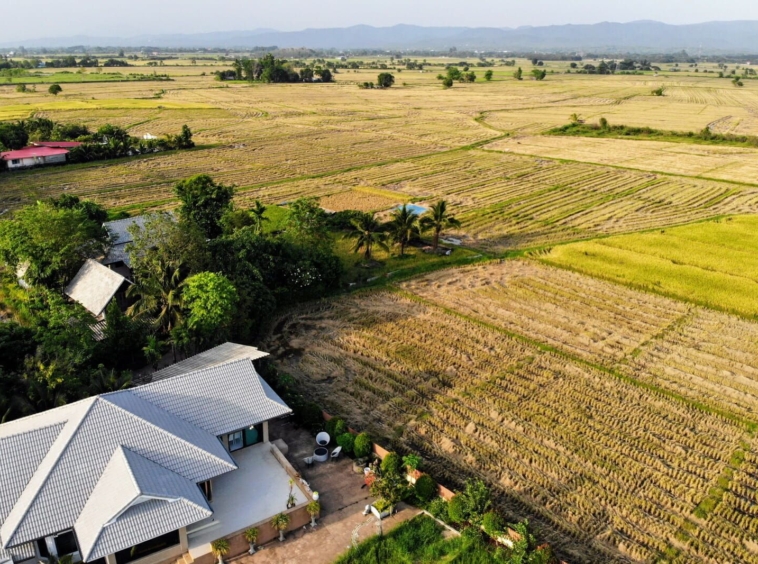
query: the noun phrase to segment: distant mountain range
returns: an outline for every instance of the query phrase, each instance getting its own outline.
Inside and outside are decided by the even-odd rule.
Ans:
[[[452,47],[463,50],[582,52],[651,52],[659,53],[686,50],[692,54],[736,53],[758,53],[758,21],[711,22],[688,25],[671,25],[653,21],[638,21],[629,23],[601,23],[589,25],[567,25],[509,28],[426,27],[407,25],[376,27],[362,25],[344,28],[310,29],[293,32],[284,32],[268,29],[190,34],[145,35],[127,38],[82,36],[38,39],[21,42],[0,43],[0,48],[11,49],[23,45],[30,48],[46,47],[95,46],[187,48],[250,48],[256,46],[277,46],[281,48],[299,48],[348,50],[353,49],[432,50],[448,51]]]

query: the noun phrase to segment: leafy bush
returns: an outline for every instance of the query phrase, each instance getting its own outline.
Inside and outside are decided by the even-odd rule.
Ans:
[[[466,520],[477,526],[481,524],[482,517],[492,506],[491,494],[489,489],[483,481],[479,479],[468,479],[465,485],[464,491],[461,495],[464,506],[464,516]]]
[[[504,522],[498,513],[492,511],[485,514],[482,519],[482,526],[487,534],[493,538],[500,534],[504,529]]]
[[[354,449],[354,445],[355,439],[351,433],[347,432],[337,436],[336,443],[347,453],[352,453]]]
[[[426,503],[433,499],[437,494],[437,484],[429,475],[425,474],[420,477],[417,480],[414,487],[416,496],[422,503]]]
[[[422,461],[421,457],[417,455],[412,453],[407,455],[403,457],[403,463],[405,467],[412,471],[413,470],[418,470],[421,466]]]
[[[337,426],[341,423],[342,432],[344,433],[344,421],[340,418],[334,417],[326,422],[325,430],[332,438],[336,438],[341,433],[337,432]]]
[[[370,436],[365,432],[360,434],[355,438],[354,445],[354,453],[356,457],[361,458],[366,458],[371,454],[372,450],[372,442]]]
[[[389,452],[382,461],[380,466],[382,475],[395,475],[400,474],[401,464],[400,456],[393,452]]]
[[[431,501],[428,506],[427,510],[432,516],[445,522],[449,521],[448,506],[448,502],[441,498],[436,498]]]
[[[448,516],[451,522],[458,524],[466,522],[466,505],[461,494],[460,494],[453,497],[448,503],[447,510],[448,508]]]
[[[345,421],[340,419],[334,424],[334,437],[338,437],[348,432],[347,425]]]

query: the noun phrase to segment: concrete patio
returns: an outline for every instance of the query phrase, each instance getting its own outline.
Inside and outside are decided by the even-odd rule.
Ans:
[[[289,447],[287,458],[309,484],[312,490],[319,492],[322,511],[316,528],[305,527],[287,534],[285,542],[274,541],[264,546],[255,555],[244,555],[232,560],[236,564],[282,564],[294,562],[304,562],[308,564],[329,564],[350,547],[354,534],[359,541],[378,533],[376,517],[363,515],[364,506],[374,501],[363,482],[362,476],[353,472],[351,460],[346,457],[323,463],[316,463],[308,469],[302,459],[312,455],[316,446],[315,439],[310,433],[294,427],[291,423],[278,421],[270,425],[271,440],[282,438]],[[383,528],[385,533],[395,526],[417,515],[421,511],[400,503],[397,513],[383,521]]]
[[[211,517],[192,526],[188,530],[189,553],[194,559],[210,552],[210,543],[214,540],[237,532],[286,510],[287,500],[290,492],[289,475],[272,453],[270,444],[261,443],[256,445],[233,452],[232,456],[239,466],[238,470],[223,475],[213,480],[213,498],[210,504],[214,512]],[[296,498],[296,506],[309,501],[305,494],[295,485],[291,491]]]

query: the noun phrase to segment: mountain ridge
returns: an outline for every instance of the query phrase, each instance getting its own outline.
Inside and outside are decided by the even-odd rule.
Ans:
[[[81,46],[188,48],[240,48],[265,47],[351,50],[360,49],[426,50],[448,51],[455,46],[458,50],[584,52],[669,52],[687,50],[708,53],[743,53],[758,52],[758,21],[722,21],[680,25],[673,25],[646,19],[627,23],[603,22],[592,24],[568,24],[544,26],[498,27],[431,27],[403,24],[387,27],[376,27],[365,24],[340,28],[310,28],[298,31],[278,31],[265,28],[235,31],[179,34],[147,34],[131,37],[95,37],[83,35],[55,38],[42,38],[25,41],[0,43],[0,48],[10,49],[22,46],[30,48],[47,48]]]

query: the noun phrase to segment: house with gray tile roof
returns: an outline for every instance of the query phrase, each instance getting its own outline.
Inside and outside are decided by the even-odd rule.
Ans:
[[[128,268],[132,268],[129,255],[125,246],[134,241],[129,229],[136,225],[140,229],[144,229],[145,224],[149,217],[148,215],[142,215],[119,220],[109,221],[102,225],[108,230],[110,237],[110,246],[107,256],[100,262],[107,266],[122,263]]]
[[[201,522],[217,526],[224,507],[213,506],[213,482],[240,469],[239,456],[247,464],[269,468],[268,485],[288,483],[289,477],[284,468],[270,466],[271,446],[268,442],[268,421],[292,413],[289,408],[258,374],[252,362],[263,353],[254,348],[230,344],[221,348],[214,364],[212,352],[197,363],[203,368],[183,371],[131,389],[101,395],[0,425],[0,561],[31,562],[72,554],[73,560],[103,564],[156,564],[175,560],[188,551],[188,529]],[[241,498],[244,492],[230,491],[224,497]],[[204,543],[197,550],[206,550]]]

